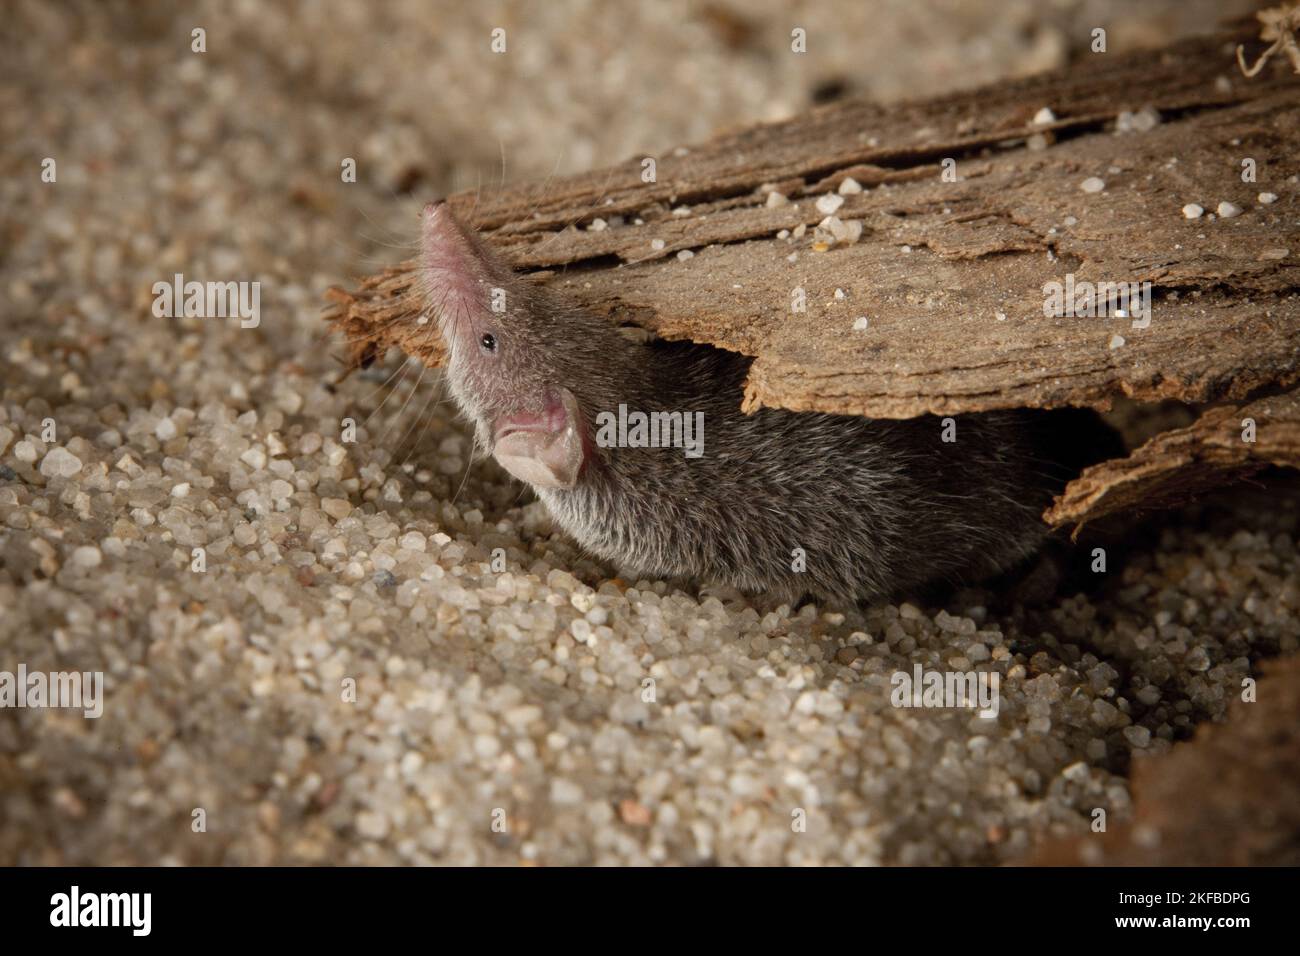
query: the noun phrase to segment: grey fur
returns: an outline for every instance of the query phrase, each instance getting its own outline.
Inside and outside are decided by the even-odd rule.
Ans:
[[[427,270],[422,292],[451,347],[446,377],[451,393],[490,451],[495,416],[537,408],[548,387],[564,386],[577,397],[590,439],[598,413],[617,410],[704,412],[704,457],[692,459],[671,448],[588,448],[587,461],[573,489],[535,489],[560,526],[590,551],[638,575],[691,578],[792,599],[808,594],[839,600],[881,598],[931,583],[975,580],[1006,570],[1033,554],[1047,533],[1040,516],[1064,478],[1060,463],[1049,458],[1054,424],[1078,426],[1078,413],[1007,412],[960,416],[956,421],[956,442],[943,443],[941,419],[881,420],[767,409],[746,417],[739,410],[748,358],[694,343],[632,342],[604,318],[560,307],[541,291],[511,273],[468,232],[461,252],[428,233],[422,254],[439,265]],[[475,280],[448,296],[448,263],[463,254]],[[496,315],[487,307],[489,285],[506,289],[507,311]],[[499,343],[494,355],[475,347],[486,331]],[[806,552],[806,571],[792,570],[795,548]]]

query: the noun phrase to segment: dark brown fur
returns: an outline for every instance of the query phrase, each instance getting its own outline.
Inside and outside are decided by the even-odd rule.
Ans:
[[[602,318],[557,307],[544,293],[519,280],[437,206],[426,213],[423,293],[451,347],[446,381],[490,451],[501,415],[538,413],[549,391],[562,386],[578,400],[584,444],[582,467],[573,486],[535,489],[559,524],[592,552],[637,575],[693,578],[793,599],[807,594],[836,599],[874,599],[934,583],[977,580],[1008,569],[1032,555],[1048,532],[1040,515],[1067,478],[1089,459],[1114,452],[1114,436],[1089,412],[1014,411],[960,416],[954,442],[942,441],[943,423],[933,416],[899,421],[765,409],[747,417],[739,409],[749,359],[704,345],[631,341]],[[620,403],[636,411],[704,413],[704,455],[688,459],[680,448],[597,447],[595,438],[597,415],[616,412]],[[505,290],[506,312],[497,315],[488,308],[490,288]],[[481,345],[486,332],[497,345],[491,354]]]

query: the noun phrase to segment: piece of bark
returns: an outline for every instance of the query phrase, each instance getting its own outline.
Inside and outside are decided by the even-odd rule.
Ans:
[[[1074,523],[1076,531],[1086,523],[1122,511],[1162,508],[1182,503],[1207,490],[1250,475],[1270,465],[1300,468],[1300,389],[1240,405],[1212,407],[1190,426],[1160,433],[1140,446],[1125,458],[1106,461],[1088,468],[1068,486],[1043,516],[1054,528]]]
[[[701,341],[754,356],[743,408],[770,406],[884,417],[958,413],[1020,406],[1107,405],[1115,395],[1194,402],[1241,399],[1262,386],[1300,381],[1300,233],[1294,177],[1300,175],[1300,80],[1273,68],[1250,81],[1233,74],[1235,45],[1253,38],[1249,27],[1130,56],[1092,54],[1062,72],[929,101],[885,107],[855,101],[817,109],[787,122],[750,127],[656,159],[657,182],[643,183],[640,157],[606,170],[450,200],[506,257],[560,295],[622,323],[639,324],[666,338]],[[410,330],[420,305],[408,294],[410,262],[366,280],[357,294],[333,289],[334,316],[354,340],[354,358],[418,338],[424,360],[439,360],[424,329]],[[1153,283],[1152,324],[1137,330],[1127,318],[1045,318],[1043,285],[1071,273],[1081,280]],[[811,233],[823,216],[814,201],[849,174],[869,190],[848,196],[835,215],[866,227],[859,242],[814,252]],[[1157,108],[1164,120],[1149,132],[1109,132],[1118,111]],[[1232,219],[1184,219],[1182,206],[1197,202],[1211,214],[1225,200],[1244,210]],[[763,184],[779,184],[793,202],[768,207]],[[1025,141],[1040,132],[1058,140],[1050,149],[1030,149]],[[958,182],[940,180],[942,159],[955,158]],[[1258,182],[1242,182],[1242,159],[1254,160]],[[802,225],[809,234],[791,242],[774,236]],[[1106,181],[1102,193],[1079,190],[1090,176]],[[1043,106],[1058,118],[1042,127],[1031,122]],[[791,312],[796,288],[806,294],[807,312]],[[1271,206],[1255,200],[1265,190],[1280,196]]]
[[[1106,832],[1047,841],[1022,862],[1028,865],[1272,866],[1300,864],[1300,657],[1293,656],[1264,665],[1255,703],[1233,702],[1226,723],[1199,727],[1192,740],[1175,745],[1165,756],[1134,759],[1132,775],[1135,809],[1132,821],[1109,828]]]
[[[348,346],[348,369],[369,366],[390,347],[396,347],[430,367],[443,365],[446,347],[434,324],[427,320],[413,286],[414,275],[407,262],[363,279],[356,290],[349,291],[335,286],[327,290],[327,317]]]

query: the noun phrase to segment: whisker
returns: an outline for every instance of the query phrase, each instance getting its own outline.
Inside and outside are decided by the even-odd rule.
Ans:
[[[527,222],[538,209],[545,197],[547,188],[559,169],[565,155],[565,150],[562,148],[551,171],[542,182],[541,188],[536,201],[528,212],[521,218],[520,222]]]
[[[455,504],[464,488],[473,465],[475,453],[477,449],[477,430],[473,429],[470,434],[471,440],[471,447],[467,462],[466,468],[460,484],[451,501],[451,504]]]
[[[404,357],[395,372],[389,375],[388,379],[379,386],[359,403],[362,407],[381,391],[388,389],[378,406],[366,417],[362,424],[367,425],[375,415],[379,413],[397,388],[395,383],[391,389],[387,388],[395,377],[404,377],[405,373],[411,364],[410,357]]]
[[[408,234],[400,231],[392,230],[374,219],[360,204],[353,203],[351,209],[373,227],[390,236],[400,244],[394,246],[394,248],[410,248],[411,242]],[[406,201],[389,188],[388,193],[395,204],[402,204]]]
[[[415,431],[424,423],[424,427],[427,429],[428,420],[427,416],[429,411],[430,403],[437,395],[438,390],[436,386],[429,390],[429,394],[419,414],[406,434],[398,444],[397,448],[402,448],[411,438]],[[405,465],[415,452],[418,442],[412,442],[410,449],[401,464]]]
[[[403,404],[384,431],[380,438],[381,445],[392,429],[393,425],[400,421],[409,405],[412,398],[417,392],[425,374],[428,370],[428,367],[422,365],[421,372],[415,383]]]
[[[466,218],[467,223],[473,223],[482,193],[482,185],[481,170],[476,170],[478,177],[478,182],[476,188],[475,199],[474,204]]]
[[[375,245],[390,249],[394,249],[405,252],[410,251],[413,245],[412,240],[408,237],[399,241],[389,241],[379,237],[372,236],[359,230],[356,235]]]

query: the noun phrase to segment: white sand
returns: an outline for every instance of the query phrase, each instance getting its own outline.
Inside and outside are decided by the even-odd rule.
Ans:
[[[1197,721],[1218,717],[1257,657],[1295,648],[1300,581],[1295,495],[1209,517],[1191,513],[1156,542],[1135,542],[1101,596],[1060,601],[1042,621],[990,615],[975,592],[950,611],[887,606],[845,616],[823,608],[773,609],[732,594],[682,593],[661,582],[620,583],[551,529],[546,513],[490,462],[467,467],[468,436],[419,369],[352,378],[331,394],[338,344],[320,341],[323,289],[402,254],[421,201],[441,189],[499,176],[500,136],[510,178],[582,167],[800,107],[811,83],[845,69],[896,95],[914,18],[934,17],[929,4],[907,3],[869,30],[829,29],[851,14],[809,14],[827,55],[798,64],[724,50],[683,4],[592,15],[582,30],[565,7],[508,22],[513,52],[495,62],[483,51],[491,24],[413,4],[389,6],[371,23],[350,3],[288,17],[259,4],[210,4],[132,25],[95,12],[74,23],[49,4],[29,5],[10,24],[0,116],[4,145],[0,424],[0,669],[104,671],[106,700],[98,721],[64,710],[0,709],[0,863],[983,862],[1015,858],[1039,831],[1086,832],[1092,808],[1125,814],[1129,754],[1165,749]],[[932,37],[910,91],[927,92],[1058,62],[1053,32],[1019,33],[1035,3],[995,4],[1005,14]],[[999,673],[1000,716],[891,707],[889,675],[914,665]],[[242,330],[235,319],[155,319],[150,286],[179,272],[188,278],[262,282],[261,327]],[[192,25],[208,25],[208,54],[188,52]],[[339,182],[341,157],[358,158],[360,182]],[[361,421],[356,444],[339,445],[339,421]],[[43,156],[57,159],[58,183],[39,183]],[[775,15],[760,20],[763,38],[788,32]],[[390,194],[417,171],[425,176],[409,197]],[[206,549],[206,571],[191,571],[194,547]],[[490,569],[495,548],[506,549],[507,572]]]

